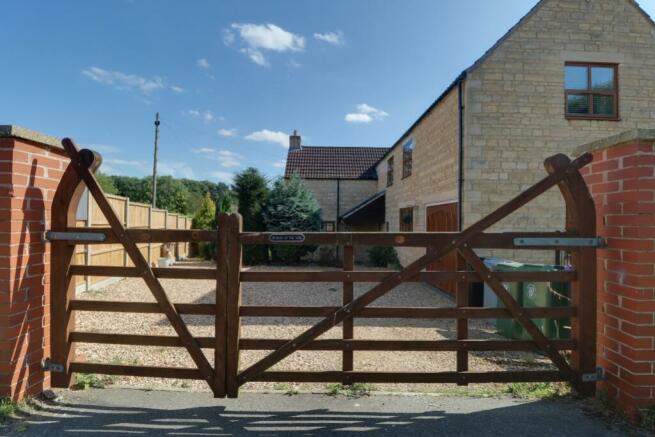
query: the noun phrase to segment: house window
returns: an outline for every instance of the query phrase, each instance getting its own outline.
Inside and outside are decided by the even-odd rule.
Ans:
[[[388,159],[387,164],[387,187],[393,185],[394,179],[394,158],[392,157]]]
[[[334,232],[335,230],[335,222],[333,221],[324,221],[323,224],[323,231],[326,232]]]
[[[403,178],[410,176],[412,172],[412,157],[415,144],[414,140],[410,139],[404,144],[403,149]]]
[[[618,120],[619,116],[618,105],[619,98],[618,91],[618,69],[617,64],[576,63],[571,62],[565,64],[565,91],[566,119],[575,119]]]
[[[399,218],[399,230],[402,232],[413,232],[413,207],[408,207],[406,208],[401,208]]]

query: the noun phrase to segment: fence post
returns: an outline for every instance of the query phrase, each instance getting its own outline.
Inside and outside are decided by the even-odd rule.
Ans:
[[[238,377],[239,365],[239,353],[240,325],[239,308],[241,304],[241,289],[240,274],[242,266],[242,245],[238,236],[242,231],[242,218],[240,214],[234,213],[229,216],[228,239],[228,253],[226,258],[228,271],[227,278],[227,300],[226,307],[227,331],[226,374],[226,385],[227,395],[230,399],[238,397],[239,385]]]
[[[83,195],[86,195],[87,207],[86,215],[87,213],[86,226],[89,227],[93,227],[92,214],[92,205],[93,199],[87,188]],[[84,264],[88,266],[92,265],[92,249],[93,245],[85,244]],[[84,276],[85,290],[87,293],[90,289],[92,284],[92,277],[88,275]]]
[[[153,211],[152,205],[148,205],[148,229],[152,231],[152,209]],[[149,265],[152,265],[152,243],[148,242],[148,255],[147,259]]]
[[[228,243],[230,229],[229,226],[229,215],[224,213],[218,213],[217,218],[217,240],[216,263],[215,330],[215,352],[214,361],[215,383],[217,389],[214,395],[218,398],[224,398],[226,395],[226,353],[227,327],[226,310],[228,286]]]
[[[343,247],[343,271],[352,272],[354,268],[354,249],[351,243],[347,242]],[[345,305],[351,302],[354,297],[354,289],[352,281],[344,281],[342,285],[342,304]],[[351,318],[345,319],[342,324],[342,338],[345,340],[353,339],[354,335],[354,321],[352,317]],[[354,359],[352,350],[344,350],[342,353],[342,371],[347,372],[353,370],[353,361]],[[350,381],[344,379],[343,384],[349,383]]]
[[[126,197],[124,201],[124,209],[125,207],[124,216],[124,223],[126,230],[129,226],[129,215],[130,203],[130,199]],[[128,266],[129,262],[129,256],[126,250],[123,247],[123,266]]]

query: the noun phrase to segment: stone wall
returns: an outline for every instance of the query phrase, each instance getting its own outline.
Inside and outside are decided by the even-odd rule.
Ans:
[[[399,230],[399,208],[414,207],[414,231],[420,232],[425,230],[426,207],[434,204],[456,202],[458,198],[457,188],[458,184],[457,180],[459,132],[459,105],[458,90],[455,88],[435,107],[406,135],[398,142],[390,153],[377,167],[378,179],[378,191],[386,190],[386,219],[392,232]],[[411,138],[415,140],[412,175],[402,179],[403,154],[403,144]],[[426,249],[410,248],[398,248],[400,262],[405,265],[424,253]],[[387,161],[392,155],[394,159],[394,183],[387,188]]]
[[[313,192],[322,209],[323,221],[334,221],[336,225],[338,220],[337,213],[337,187],[339,184],[339,204],[338,213],[342,215],[355,206],[374,195],[376,193],[377,181],[373,180],[342,180],[338,181],[335,179],[303,179],[303,183]]]
[[[632,420],[637,421],[642,409],[655,405],[655,131],[633,131],[579,148],[578,153],[590,151],[595,155],[593,164],[584,168],[582,172],[595,200],[597,215],[597,233],[607,238],[607,247],[598,251],[598,275],[597,288],[598,304],[597,337],[598,365],[604,368],[608,379],[599,386]]]
[[[575,146],[631,129],[653,126],[655,87],[655,32],[651,23],[629,0],[547,0],[510,36],[481,63],[470,72],[466,81],[463,217],[465,227],[481,218],[544,176],[543,162],[548,156],[561,152],[571,155]],[[564,65],[566,61],[619,63],[620,121],[565,120],[564,93]],[[493,231],[562,229],[564,225],[564,204],[558,191],[554,189],[495,226]]]

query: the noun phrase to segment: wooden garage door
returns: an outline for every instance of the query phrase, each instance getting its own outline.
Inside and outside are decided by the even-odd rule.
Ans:
[[[426,216],[426,230],[429,232],[456,232],[460,229],[457,222],[458,208],[458,203],[445,204],[427,207]],[[435,271],[456,271],[461,263],[458,259],[457,252],[453,252],[429,265],[428,270]],[[445,282],[433,284],[455,295],[457,288],[457,282]]]

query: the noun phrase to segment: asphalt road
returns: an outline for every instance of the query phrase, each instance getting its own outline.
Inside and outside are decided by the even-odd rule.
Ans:
[[[87,436],[92,435],[193,436],[258,435],[274,436],[291,435],[300,436],[315,435],[428,436],[444,435],[469,436],[615,436],[640,435],[630,428],[610,424],[586,410],[580,402],[568,399],[549,401],[524,401],[507,398],[476,398],[417,395],[376,395],[360,398],[334,397],[317,394],[299,394],[295,395],[242,393],[237,401],[213,399],[209,393],[150,391],[122,389],[63,391],[56,401],[39,403],[28,413],[21,413],[23,420],[0,427],[0,435],[33,436]]]

